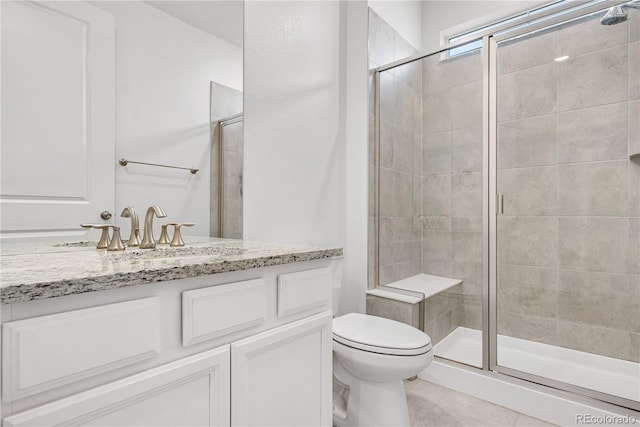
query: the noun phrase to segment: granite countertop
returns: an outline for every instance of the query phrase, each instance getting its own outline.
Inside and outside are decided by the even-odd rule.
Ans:
[[[235,271],[341,256],[342,248],[235,240],[200,237],[183,237],[187,245],[177,248],[159,245],[156,249],[144,250],[129,248],[123,252],[111,252],[95,249],[95,242],[23,244],[3,244],[0,262],[0,304],[22,302],[123,287]]]

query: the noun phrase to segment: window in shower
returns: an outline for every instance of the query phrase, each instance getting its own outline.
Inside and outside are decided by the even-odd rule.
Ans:
[[[482,49],[477,49],[470,53],[448,58],[447,52],[440,52],[379,73],[380,90],[379,133],[379,266],[379,285],[395,286],[399,281],[417,283],[416,290],[431,276],[459,279],[463,282],[427,298],[424,303],[423,329],[430,335],[437,356],[478,367],[482,366],[483,215],[483,74]]]
[[[491,49],[495,55],[497,141],[495,147],[497,162],[496,181],[498,204],[496,223],[497,370],[522,376],[530,375],[622,398],[618,403],[632,408],[640,399],[640,162],[630,156],[640,145],[640,10],[625,9],[630,18],[614,25],[601,25],[604,11],[549,28],[499,41]]]

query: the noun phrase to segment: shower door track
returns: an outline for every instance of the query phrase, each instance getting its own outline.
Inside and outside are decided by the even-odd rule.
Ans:
[[[445,44],[439,49],[430,53],[416,55],[373,69],[375,118],[374,126],[375,132],[374,148],[375,176],[374,225],[375,229],[374,250],[375,257],[374,270],[374,284],[379,285],[379,243],[380,227],[379,214],[380,210],[379,199],[380,183],[379,179],[380,127],[380,73],[433,55],[443,54],[454,48],[482,39],[483,97],[483,211],[487,216],[483,222],[483,283],[482,306],[482,371],[494,374],[504,375],[577,395],[585,398],[607,403],[638,411],[640,410],[640,402],[559,381],[546,377],[502,366],[497,363],[497,223],[498,205],[497,184],[497,43],[522,36],[526,34],[581,18],[629,1],[627,0],[611,0],[580,7],[577,11],[570,11],[577,6],[569,2],[534,17],[527,16],[460,39],[454,43]],[[468,366],[460,362],[443,359],[456,364]]]

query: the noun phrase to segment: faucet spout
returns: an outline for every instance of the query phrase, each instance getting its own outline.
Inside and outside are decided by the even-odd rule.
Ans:
[[[139,223],[138,216],[136,211],[134,207],[129,206],[129,207],[124,208],[121,214],[121,217],[130,218],[131,220],[131,228],[129,240],[127,242],[127,247],[135,247],[140,245],[139,228]]]
[[[161,207],[157,205],[152,205],[147,209],[145,217],[145,221],[143,239],[140,245],[140,249],[150,249],[155,248],[156,244],[153,234],[153,221],[154,215],[160,218],[166,217],[167,215]]]

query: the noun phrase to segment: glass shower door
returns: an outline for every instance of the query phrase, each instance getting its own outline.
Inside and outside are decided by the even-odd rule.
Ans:
[[[640,11],[623,8],[630,18],[612,25],[612,20],[600,24],[606,10],[544,29],[492,41],[491,49],[496,108],[493,120],[496,200],[494,277],[491,281],[495,306],[493,345],[497,347],[496,370],[552,385],[558,384],[582,393],[637,409],[640,398],[640,160],[634,154],[640,150]]]
[[[483,247],[484,220],[483,151],[484,126],[483,105],[483,50],[473,45],[474,49],[446,50],[379,72],[379,132],[377,152],[378,192],[378,286],[409,290],[425,295],[424,311],[416,325],[420,325],[431,338],[436,356],[482,368],[483,346],[482,334],[483,258],[486,253]],[[434,291],[434,277],[462,280],[460,284]]]

